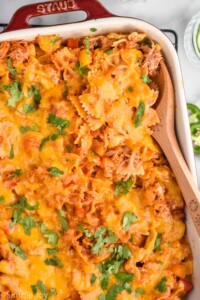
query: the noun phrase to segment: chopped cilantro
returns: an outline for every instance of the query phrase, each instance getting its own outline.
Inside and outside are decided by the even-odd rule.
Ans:
[[[109,288],[107,293],[106,296],[106,300],[113,300],[117,299],[118,294],[122,292],[124,289],[122,285],[121,284],[117,285],[119,284],[115,284],[113,285]]]
[[[102,226],[98,228],[94,235],[95,241],[96,239],[95,243],[92,248],[92,253],[95,254],[102,254],[102,249],[103,251],[104,244],[108,243],[108,244],[112,243],[116,243],[118,239],[118,238],[111,230],[106,228]],[[105,235],[107,232],[107,236],[104,237],[104,233]]]
[[[72,152],[73,146],[69,144],[65,146],[67,147],[66,148],[69,153]]]
[[[67,80],[64,81],[65,85],[65,89],[63,93],[63,96],[66,97],[67,97],[68,93],[68,84]]]
[[[51,135],[51,140],[54,141],[60,136],[64,136],[65,134],[65,132],[59,130],[59,131],[56,132]]]
[[[65,174],[64,173],[64,172],[60,170],[56,167],[50,167],[49,169],[48,167],[48,172],[51,173],[52,176],[54,177],[58,177]]]
[[[17,75],[17,72],[15,68],[13,67],[11,58],[8,58],[7,60],[7,64],[9,72],[13,78]]]
[[[94,237],[93,236],[90,230],[86,229],[84,225],[80,224],[81,225],[77,225],[76,229],[77,229],[84,232],[86,236],[86,237],[90,238]]]
[[[27,104],[27,103],[23,105],[23,110],[26,115],[30,113],[32,113],[36,111],[36,109],[34,105],[32,104]]]
[[[123,222],[122,226],[123,230],[128,230],[130,228],[131,224],[137,221],[138,217],[133,214],[134,213],[129,212],[125,212],[123,218]]]
[[[48,229],[45,225],[46,224],[42,224],[41,227],[41,231],[45,238],[47,238],[49,244],[54,245],[56,245],[58,242],[58,234],[52,230]]]
[[[135,186],[133,182],[133,179],[130,177],[127,181],[123,181],[123,180],[120,181],[115,183],[114,195],[115,197],[121,194],[124,195],[128,194],[132,187],[136,187]]]
[[[82,66],[79,61],[78,63],[77,61],[76,66],[77,70],[79,75],[82,77],[82,76],[87,74],[88,70],[89,69],[85,66]]]
[[[49,255],[55,254],[55,253],[59,252],[59,248],[47,248],[47,251]]]
[[[135,291],[135,297],[139,297],[137,296],[142,295],[145,293],[143,289],[139,287],[139,289],[138,287]]]
[[[50,41],[51,44],[54,45],[57,43],[58,39],[59,38],[51,38]]]
[[[10,156],[9,155],[10,159],[13,159],[14,157],[14,144],[11,145]]]
[[[117,260],[124,259],[122,260],[126,260],[133,257],[133,256],[130,250],[129,249],[128,245],[118,245],[114,250],[114,252],[113,252],[115,255]]]
[[[35,295],[37,292],[37,286],[35,285],[31,285],[31,287],[33,295]]]
[[[147,74],[143,74],[142,77],[142,81],[147,84],[148,84],[152,81],[148,76]]]
[[[20,169],[16,169],[13,174],[12,178],[18,177],[22,174],[22,170]]]
[[[9,242],[10,247],[13,251],[16,256],[18,256],[24,260],[28,259],[27,258],[26,253],[18,246],[17,246],[13,243]]]
[[[172,245],[169,241],[168,243],[168,247],[171,248],[172,246]]]
[[[90,280],[90,284],[93,286],[97,278],[97,276],[93,273]]]
[[[36,210],[39,208],[39,202],[37,199],[36,205],[33,206],[31,205],[27,202],[27,198],[24,196],[20,198],[19,201],[20,202],[15,203],[10,206],[11,208],[16,209],[22,211],[24,211],[25,208],[31,211]]]
[[[20,126],[19,129],[22,134],[25,134],[29,131],[37,131],[38,127],[38,125],[36,124],[31,127],[29,126]]]
[[[102,275],[100,278],[101,286],[102,290],[103,290],[107,289],[109,282],[109,277],[106,275]]]
[[[131,91],[131,94],[134,90],[132,86],[129,86],[128,89],[130,93]]]
[[[49,259],[46,259],[45,262],[46,265],[55,266],[59,267],[59,268],[63,266],[62,262],[61,261],[58,257],[55,256]]]
[[[7,86],[8,85],[4,85],[2,86],[3,90],[9,91],[11,95],[12,96],[8,99],[7,106],[14,107],[16,107],[16,103],[20,101],[24,96],[24,94],[20,91],[19,87],[19,83],[18,81],[14,81],[11,85]]]
[[[129,273],[125,272],[123,272],[115,274],[115,276],[119,281],[124,282],[132,282],[134,278],[134,274]]]
[[[90,28],[91,33],[92,32],[96,32],[98,30],[95,28]]]
[[[12,220],[9,225],[10,228],[13,228],[16,223],[20,223],[21,219],[22,219],[21,214],[22,213],[16,210],[13,212],[13,215],[11,219]]]
[[[102,293],[101,293],[98,297],[99,300],[106,300],[106,295]]]
[[[62,129],[67,128],[69,127],[69,121],[66,120],[62,118],[58,117],[52,113],[50,113],[48,117],[47,122],[55,126],[60,130],[64,130]]]
[[[33,97],[34,101],[35,104],[38,105],[40,104],[41,96],[40,91],[37,87],[33,86],[31,86],[28,91],[28,95],[29,97]]]
[[[0,196],[0,204],[5,203],[5,199],[4,196]]]
[[[161,233],[157,233],[156,239],[154,247],[154,251],[155,250],[161,251]]]
[[[129,240],[130,243],[132,243],[134,239],[134,236],[132,232],[130,239]]]
[[[19,223],[23,226],[25,234],[29,235],[29,237],[31,233],[31,229],[34,227],[38,226],[38,223],[34,221],[32,217],[30,216],[25,216],[24,218],[19,221]]]
[[[63,230],[68,230],[69,225],[68,224],[67,220],[66,219],[66,213],[62,210],[58,210],[59,218],[59,220],[61,224]]]
[[[163,293],[167,291],[167,287],[166,282],[167,284],[167,278],[165,277],[164,276],[156,286],[155,289]]]
[[[144,114],[145,110],[145,103],[142,101],[140,101],[136,114],[135,123],[135,127],[138,128],[141,124],[142,120],[141,119]]]
[[[48,300],[48,291],[46,287],[43,282],[39,280],[38,282],[37,280],[37,288],[40,290],[43,300]]]
[[[42,151],[42,149],[46,142],[48,142],[50,139],[50,135],[49,135],[45,137],[44,137],[41,142],[39,147],[39,151]]]
[[[104,51],[105,54],[109,55],[113,53],[113,49],[109,49]]]
[[[86,54],[89,54],[90,52],[90,39],[89,38],[85,38],[84,43],[84,44],[86,48]]]
[[[150,48],[152,48],[152,41],[148,38],[147,37],[143,38],[140,42],[139,40],[138,44],[144,44],[148,46]]]
[[[56,296],[57,294],[57,290],[55,288],[51,288],[49,291],[50,296]]]

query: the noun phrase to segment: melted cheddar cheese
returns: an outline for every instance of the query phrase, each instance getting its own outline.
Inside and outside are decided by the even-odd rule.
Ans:
[[[159,70],[159,63],[162,58],[160,45],[151,40],[143,33],[133,32],[129,34],[119,34],[113,33],[106,36],[91,36],[79,39],[71,38],[64,40],[57,35],[47,36],[39,36],[33,41],[11,41],[0,43],[0,209],[0,299],[111,300],[127,300],[131,299],[146,300],[165,299],[178,300],[191,289],[190,276],[192,272],[192,255],[185,231],[184,203],[175,178],[161,150],[151,136],[151,127],[160,121],[153,105],[158,98],[159,90],[152,80]]]

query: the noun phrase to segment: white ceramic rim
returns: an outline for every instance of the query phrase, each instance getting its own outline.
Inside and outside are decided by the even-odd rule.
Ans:
[[[91,35],[96,35],[105,34],[111,32],[129,32],[134,31],[146,32],[149,37],[157,41],[162,45],[163,53],[165,60],[171,75],[174,86],[176,105],[176,115],[175,120],[177,137],[184,156],[194,178],[196,179],[196,175],[195,164],[188,117],[183,82],[180,66],[176,50],[167,36],[156,27],[144,21],[138,19],[123,17],[110,17],[108,18],[91,20],[70,24],[47,27],[26,29],[4,33],[0,34],[0,41],[22,39],[31,40],[39,34],[43,35],[58,34],[64,38],[71,36],[76,37]],[[194,264],[194,269],[193,280],[195,288],[186,299],[191,300],[199,300],[200,290],[200,241],[189,213],[186,210],[187,218],[187,231],[193,253],[195,263]],[[90,32],[90,28],[95,28],[99,29],[94,33]]]

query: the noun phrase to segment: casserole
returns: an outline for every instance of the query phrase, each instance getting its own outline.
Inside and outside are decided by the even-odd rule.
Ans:
[[[130,32],[134,30],[142,32],[146,32],[149,37],[159,42],[162,46],[164,56],[169,69],[171,73],[175,89],[177,110],[176,115],[176,126],[178,138],[183,149],[183,152],[193,174],[195,177],[195,171],[193,157],[192,147],[190,138],[189,127],[187,120],[187,114],[185,102],[184,93],[180,68],[176,52],[172,45],[165,35],[153,26],[143,21],[129,18],[118,17],[112,16],[100,6],[98,2],[94,2],[95,15],[92,8],[89,13],[91,19],[93,17],[99,19],[85,21],[77,24],[56,26],[51,27],[16,31],[12,32],[4,33],[0,36],[0,41],[22,39],[31,40],[39,34],[48,35],[56,33],[64,38],[71,36],[78,37],[91,34],[88,28],[97,28],[99,34],[106,34],[110,32]],[[79,10],[77,9],[88,10],[81,4],[88,4],[90,1],[65,1],[66,7],[57,6],[59,2],[54,5],[52,4],[44,4],[43,9],[37,10],[37,4],[29,6],[25,10],[21,9],[15,16],[7,30],[12,28],[11,24],[15,25],[13,29],[17,29],[17,20],[22,19],[22,24],[26,26],[25,15],[27,18],[27,10],[35,9],[34,15],[47,14],[49,10],[52,13],[56,11],[60,12],[64,9],[71,10]],[[194,277],[194,282],[195,288],[188,299],[192,299],[197,300],[200,289],[199,282],[200,274],[198,273],[200,269],[198,265],[199,261],[198,257],[199,241],[193,225],[189,215],[187,216],[188,234],[193,252],[195,264]],[[45,7],[51,7],[46,12]],[[100,7],[101,12],[97,14],[97,12]],[[103,17],[110,17],[101,19],[101,13]]]

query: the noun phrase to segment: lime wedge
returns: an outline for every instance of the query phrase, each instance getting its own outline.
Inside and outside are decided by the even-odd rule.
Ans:
[[[200,51],[200,25],[199,23],[197,32],[196,37],[196,42],[199,53]]]

